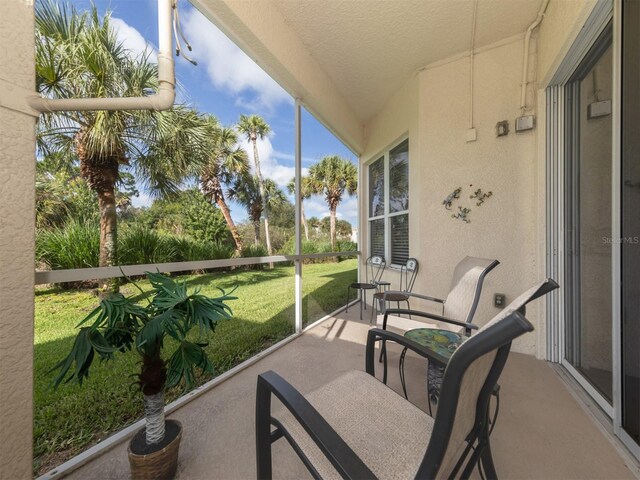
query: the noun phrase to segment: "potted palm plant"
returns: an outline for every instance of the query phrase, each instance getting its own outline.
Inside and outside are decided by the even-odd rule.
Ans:
[[[183,382],[188,389],[195,384],[197,368],[204,373],[213,373],[213,366],[204,349],[207,344],[202,338],[215,331],[218,321],[231,318],[232,312],[226,302],[237,298],[220,289],[221,296],[213,298],[200,294],[198,289],[189,293],[185,282],[179,282],[159,273],[146,273],[152,289],[147,305],[138,305],[132,297],[126,297],[120,293],[113,293],[101,301],[99,306],[87,315],[78,325],[79,331],[69,355],[52,369],[58,372],[53,382],[55,389],[63,382],[73,381],[81,384],[89,375],[89,370],[96,356],[104,360],[111,360],[116,353],[135,349],[141,358],[140,367],[136,382],[144,396],[145,426],[130,440],[129,451],[132,479],[169,479],[175,475],[182,428],[179,422],[164,419],[164,390]],[[188,333],[196,327],[202,340],[194,340]],[[170,356],[162,354],[165,346],[170,346],[173,351]]]

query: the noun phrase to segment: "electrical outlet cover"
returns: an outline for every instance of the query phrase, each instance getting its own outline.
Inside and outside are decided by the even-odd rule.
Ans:
[[[611,114],[611,100],[603,100],[605,101],[595,102],[588,105],[588,119],[592,119],[607,116]]]
[[[535,117],[532,115],[528,115],[526,116],[522,116],[516,119],[515,124],[515,128],[516,132],[521,132],[531,130],[535,127]]]
[[[471,128],[466,131],[466,142],[471,142],[476,141],[477,137],[477,132],[475,128]]]

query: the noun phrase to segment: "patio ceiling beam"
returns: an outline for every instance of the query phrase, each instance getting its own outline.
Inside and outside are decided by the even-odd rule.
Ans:
[[[358,155],[364,151],[365,141],[363,125],[358,119],[348,102],[338,91],[334,83],[311,54],[271,0],[262,0],[258,2],[235,0],[192,0],[193,4],[292,96],[296,98],[334,134]]]

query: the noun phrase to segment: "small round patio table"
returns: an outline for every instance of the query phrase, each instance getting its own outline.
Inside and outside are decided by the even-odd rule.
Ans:
[[[453,353],[463,342],[469,338],[465,335],[448,330],[427,328],[420,328],[407,331],[403,336],[427,348],[440,356],[447,362]],[[447,363],[442,363],[434,361],[428,361],[427,386],[429,402],[429,409],[431,414],[431,402],[437,405],[445,369]],[[407,350],[405,347],[400,357],[400,376],[405,397],[408,398],[407,395],[404,371],[404,361]]]

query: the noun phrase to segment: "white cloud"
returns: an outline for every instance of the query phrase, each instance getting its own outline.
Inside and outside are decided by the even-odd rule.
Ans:
[[[274,151],[273,153],[273,157],[277,159],[285,160],[293,162],[295,161],[295,156],[292,154],[290,154],[278,151]],[[302,156],[301,160],[303,164],[313,164],[319,161],[317,160],[319,159],[314,159],[310,157],[306,157]]]
[[[183,26],[185,33],[192,43],[193,51],[189,54],[207,69],[208,74],[215,87],[226,91],[235,97],[237,105],[254,111],[259,110],[270,112],[279,104],[285,102],[291,103],[293,98],[283,89],[252,60],[196,9],[189,9],[184,17]]]
[[[329,209],[323,197],[317,195],[312,197],[304,202],[305,213],[307,218],[314,217],[321,219],[329,216]],[[338,219],[342,219],[350,222],[352,226],[357,227],[357,197],[348,197],[343,199],[337,209],[336,215]]]
[[[117,37],[124,45],[128,49],[136,55],[142,54],[146,49],[149,53],[151,62],[157,62],[157,52],[153,46],[149,43],[137,29],[131,26],[121,19],[116,17],[111,17],[111,23],[116,33]]]
[[[277,158],[283,158],[274,149],[270,139],[268,137],[257,141],[257,147],[261,170],[263,177],[271,179],[283,189],[295,175],[295,167],[283,165],[278,162]],[[254,169],[253,145],[244,138],[240,145],[248,154],[250,166]],[[305,175],[308,173],[308,168],[302,168],[302,174]]]

